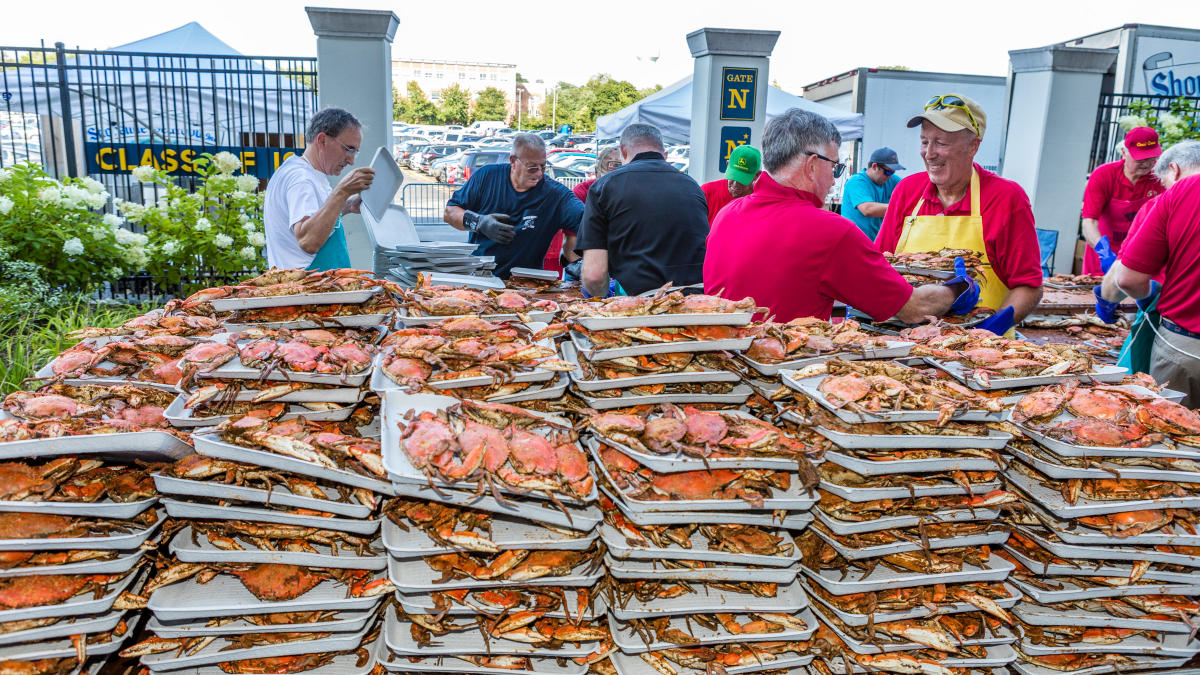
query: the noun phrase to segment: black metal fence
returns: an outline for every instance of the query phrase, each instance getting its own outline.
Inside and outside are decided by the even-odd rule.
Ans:
[[[1103,94],[1100,98],[1090,160],[1089,171],[1100,165],[1120,158],[1120,147],[1124,137],[1124,131],[1121,127],[1121,118],[1136,113],[1149,117],[1148,121],[1153,122],[1162,114],[1178,110],[1180,106],[1190,106],[1191,110],[1200,110],[1200,97],[1174,97],[1128,94]],[[1192,114],[1188,121],[1194,127],[1200,121]]]
[[[28,161],[40,164],[56,178],[88,175],[102,183],[114,198],[144,204],[154,203],[160,197],[158,187],[141,185],[129,172],[142,163],[166,169],[182,187],[193,189],[198,181],[194,161],[203,153],[229,151],[242,158],[242,171],[266,180],[289,153],[302,151],[304,125],[317,108],[316,58],[214,54],[158,53],[69,49],[57,42],[54,47],[0,47],[0,167]],[[149,289],[147,280],[135,275],[114,285],[114,289]]]

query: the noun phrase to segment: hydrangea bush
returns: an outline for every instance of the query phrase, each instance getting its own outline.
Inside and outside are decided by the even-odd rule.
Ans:
[[[148,236],[146,271],[160,284],[178,285],[183,278],[197,277],[206,272],[228,275],[260,266],[265,239],[262,223],[263,195],[258,191],[259,179],[249,175],[232,175],[242,167],[237,157],[227,151],[212,155],[206,154],[194,163],[203,180],[192,194],[174,183],[165,171],[146,165],[135,168],[131,174],[142,183],[162,185],[164,194],[156,204],[148,206],[122,201],[117,204],[118,211],[130,222],[143,226]]]
[[[140,271],[147,262],[147,238],[121,227],[121,218],[100,212],[107,205],[109,197],[102,184],[90,178],[69,178],[59,181],[46,174],[41,166],[23,162],[0,171],[0,248],[4,248],[6,260],[26,262],[36,267],[37,272],[49,288],[83,292],[91,290],[103,281],[112,280],[128,273]]]

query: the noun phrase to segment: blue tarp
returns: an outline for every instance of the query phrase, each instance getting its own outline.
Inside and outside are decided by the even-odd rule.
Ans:
[[[596,123],[597,135],[602,138],[616,138],[627,125],[638,122],[655,124],[662,132],[665,140],[676,143],[689,143],[692,100],[692,78],[689,76],[617,112],[597,118]],[[859,113],[850,113],[796,96],[774,87],[769,87],[767,99],[767,119],[772,118],[791,108],[799,108],[820,114],[831,120],[839,130],[843,141],[853,140],[863,137],[863,116]]]

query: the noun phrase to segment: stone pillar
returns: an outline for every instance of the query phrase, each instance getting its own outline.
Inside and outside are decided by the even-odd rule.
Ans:
[[[341,107],[355,115],[363,125],[363,138],[361,150],[355,160],[354,167],[369,165],[379,147],[392,149],[392,87],[391,44],[399,23],[398,17],[391,11],[305,7],[307,14],[317,39],[318,107]],[[352,265],[360,269],[371,269],[375,254],[360,215],[348,214],[343,219]],[[336,184],[340,177],[330,177],[331,184]]]
[[[692,87],[689,175],[702,184],[722,176],[730,152],[737,145],[748,143],[760,147],[763,127],[766,121],[766,101],[769,83],[769,57],[780,35],[779,31],[702,28],[687,35],[688,45],[695,60]]]
[[[1053,273],[1070,272],[1079,231],[1080,212],[1097,115],[1102,79],[1116,58],[1115,50],[1054,46],[1010,51],[1011,79],[1002,170],[1003,176],[1018,182],[1029,195],[1037,228],[1055,230],[1059,232]]]

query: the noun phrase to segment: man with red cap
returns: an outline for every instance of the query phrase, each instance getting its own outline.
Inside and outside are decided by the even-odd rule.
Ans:
[[[1121,149],[1122,159],[1101,165],[1094,170],[1088,180],[1083,200],[1081,230],[1090,248],[1085,254],[1082,270],[1084,274],[1103,275],[1118,258],[1134,217],[1146,201],[1163,192],[1164,188],[1153,172],[1156,160],[1162,153],[1157,132],[1149,127],[1136,127],[1128,130]]]

